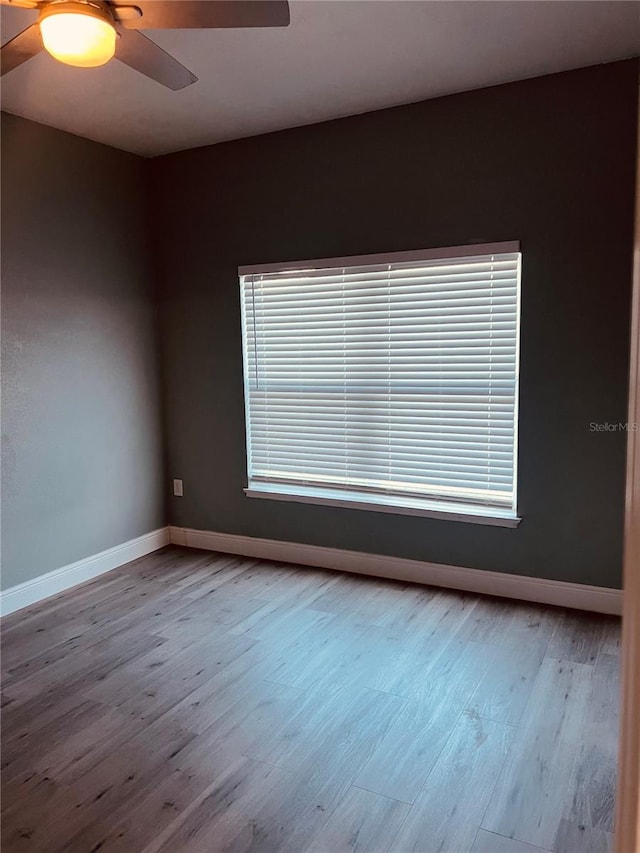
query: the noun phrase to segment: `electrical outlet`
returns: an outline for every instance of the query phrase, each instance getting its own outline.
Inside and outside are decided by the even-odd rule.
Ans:
[[[183,496],[183,483],[182,479],[173,479],[173,492],[174,496]]]

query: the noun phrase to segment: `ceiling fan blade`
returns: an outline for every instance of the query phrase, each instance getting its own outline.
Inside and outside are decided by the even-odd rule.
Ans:
[[[142,13],[142,17],[128,16],[120,21],[124,27],[134,29],[230,28],[239,27],[281,27],[288,26],[290,22],[289,4],[284,0],[132,0],[132,2],[114,3],[114,13],[118,18],[118,7],[137,7]]]
[[[118,26],[119,36],[117,40],[115,57],[125,64],[167,87],[175,91],[182,89],[196,82],[198,78],[174,58],[143,34],[132,30],[126,30]]]
[[[15,68],[39,53],[43,48],[39,26],[36,24],[32,24],[1,47],[0,52],[0,75],[4,75]]]

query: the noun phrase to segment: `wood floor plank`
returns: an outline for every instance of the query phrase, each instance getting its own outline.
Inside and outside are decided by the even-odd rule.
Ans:
[[[440,593],[420,601],[420,618],[417,623],[412,621],[412,629],[399,632],[400,641],[391,661],[368,686],[383,691],[409,697],[421,693],[425,684],[423,676],[441,656],[446,648],[457,638],[460,643],[467,642],[461,635],[464,626],[478,604],[478,599],[458,593],[448,594]]]
[[[536,644],[526,645],[511,645],[507,642],[503,647],[499,647],[490,652],[490,663],[469,703],[469,708],[483,718],[513,725],[518,725],[523,714],[544,656],[544,647]]]
[[[113,632],[119,630],[125,618],[151,601],[154,609],[162,609],[170,605],[181,606],[184,602],[178,597],[180,590],[168,582],[169,577],[176,579],[184,574],[184,564],[175,567],[176,557],[166,552],[158,552],[74,589],[73,595],[62,593],[31,610],[19,611],[20,619],[15,621],[13,615],[2,620],[3,665],[12,658],[13,650],[18,645],[17,653],[23,661],[31,643],[37,653],[45,652],[55,646],[61,634],[65,639],[87,631],[96,632],[100,629],[105,637],[107,625],[113,624]],[[187,549],[184,549],[183,561],[188,560]],[[155,572],[145,568],[155,564]],[[201,558],[196,558],[195,563],[201,562]]]
[[[171,707],[168,716],[181,726],[195,733],[200,734],[216,723],[223,715],[231,713],[232,708],[250,694],[261,681],[257,668],[261,658],[253,654],[254,649],[250,649],[246,654],[240,656],[177,703]]]
[[[526,617],[526,614],[522,612],[521,605],[502,599],[487,597],[478,601],[472,611],[462,624],[457,634],[458,638],[462,640],[482,643],[488,645],[493,644],[502,645],[504,641],[505,631],[508,627]]]
[[[399,697],[372,691],[357,691],[331,709],[328,704],[325,712],[329,715],[322,726],[322,715],[313,722],[291,750],[285,750],[281,760],[284,768],[291,771],[291,776],[264,793],[258,808],[245,815],[245,824],[235,825],[237,836],[230,840],[229,850],[255,849],[299,852],[342,800],[352,785],[354,777],[373,751],[397,713]]]
[[[605,640],[607,626],[609,621],[607,617],[596,614],[586,614],[575,611],[566,611],[563,618],[558,625],[550,641],[547,654],[549,657],[582,663],[595,663]]]
[[[230,853],[248,853],[255,850],[264,853],[299,853],[325,824],[328,815],[344,797],[350,786],[335,779],[325,786],[318,796],[312,796],[309,788],[299,786],[299,776],[295,773],[290,773],[285,777],[277,778],[270,787],[263,789],[259,798],[247,808],[235,812],[233,821],[222,820],[208,830],[212,845],[208,849],[226,851]],[[195,853],[203,850],[203,845],[185,848]],[[215,829],[219,829],[224,834],[221,839]],[[167,847],[163,853],[167,853],[172,848]]]
[[[264,604],[263,599],[253,598],[225,598],[220,596],[205,603],[199,600],[188,605],[179,616],[171,615],[161,623],[154,626],[154,633],[165,638],[174,638],[182,636],[199,637],[207,638],[219,635],[226,632],[249,615],[260,610]]]
[[[230,579],[246,571],[247,566],[245,558],[225,554],[206,552],[204,558],[180,577],[171,580],[172,588],[179,589],[182,596],[201,600],[212,594]]]
[[[432,596],[435,592],[426,588],[394,581],[384,581],[377,585],[368,584],[371,588],[370,594],[355,602],[356,607],[353,613],[354,619],[363,624],[389,628],[398,623],[402,618],[407,599],[415,588],[427,592]]]
[[[400,640],[386,628],[372,625],[346,623],[333,620],[318,626],[314,632],[314,639],[320,640],[319,645],[300,643],[298,656],[291,655],[288,660],[272,670],[270,678],[285,684],[305,689],[323,690],[340,681],[355,686],[368,686],[375,684],[392,663],[400,646]]]
[[[283,685],[266,681],[254,681],[250,689],[232,704],[226,713],[220,713],[215,719],[215,712],[209,713],[208,726],[197,734],[206,733],[213,728],[217,739],[232,743],[235,749],[242,753],[250,756],[254,745],[268,741],[273,731],[278,730],[295,712],[300,703],[302,691]],[[192,718],[187,717],[183,722],[189,730],[194,730]],[[175,718],[175,712],[170,715]]]
[[[410,810],[410,806],[352,786],[334,811],[329,816],[327,821],[306,849],[306,853],[391,853],[394,838]]]
[[[554,853],[611,853],[613,849],[613,835],[602,830],[592,828],[563,819],[560,824],[553,846]]]
[[[66,784],[76,774],[83,775],[113,751],[126,748],[126,742],[143,729],[140,721],[125,716],[116,710],[104,707],[102,714],[87,725],[72,732],[60,743],[36,759],[34,763],[36,769],[39,773],[48,775]]]
[[[175,853],[323,853],[419,850],[423,853],[605,853],[611,842],[616,745],[619,620],[359,576],[171,546],[2,620],[2,849],[32,853]],[[551,659],[550,650],[571,659]]]
[[[155,786],[175,769],[175,762],[180,760],[196,738],[195,734],[179,728],[173,721],[162,719],[144,728],[126,741],[126,749],[114,749],[107,755],[102,754],[101,761],[84,767],[74,765],[64,781],[77,799],[76,816],[77,829],[97,818],[103,818]]]
[[[116,672],[88,690],[86,695],[118,708],[125,714],[152,721],[175,705],[253,647],[256,643],[248,638],[227,635],[215,638],[215,645],[202,639],[198,632],[198,641],[176,654],[165,654],[163,645],[151,655],[146,655],[144,664],[140,666],[140,659],[132,661],[130,665],[123,665]]]
[[[197,771],[175,767],[172,772],[159,780],[157,784],[114,811],[108,818],[85,827],[70,840],[70,849],[85,850],[99,849],[123,853],[141,850],[175,822],[215,782],[222,799],[222,790],[230,789],[232,793],[248,779],[243,767],[247,761],[240,756],[236,757],[221,749],[219,753],[209,753],[210,765]]]
[[[337,685],[331,693],[310,691],[302,695],[297,709],[269,739],[253,745],[247,754],[254,759],[301,772],[300,786],[313,790],[312,795],[316,794],[316,786],[337,777],[339,781],[351,784],[399,717],[406,700],[392,695],[355,687]]]
[[[549,853],[541,849],[517,840],[508,838],[480,829],[470,853]]]
[[[132,660],[163,644],[165,639],[149,634],[138,633],[133,636],[117,637],[103,643],[96,649],[90,648],[76,653],[71,660],[59,660],[22,680],[18,684],[12,685],[10,695],[15,699],[23,701],[57,691],[63,683],[69,693],[86,689],[100,682],[112,671]]]
[[[144,853],[173,853],[179,849],[183,853],[201,853],[205,851],[226,851],[248,849],[269,849],[255,844],[259,831],[257,822],[248,816],[259,813],[263,802],[270,792],[278,789],[291,778],[291,774],[278,767],[244,758],[235,768],[232,775],[215,781],[202,792],[182,815],[177,816],[167,829],[145,848]]]
[[[17,851],[50,850],[51,834],[55,826],[60,827],[65,826],[67,815],[71,814],[76,804],[74,796],[66,787],[50,778],[39,777],[38,784],[29,789],[28,797],[23,795],[17,807],[4,813],[2,821],[2,853],[13,853]]]
[[[248,618],[229,630],[234,634],[241,634],[254,640],[266,642],[270,644],[290,647],[296,638],[312,629],[319,635],[329,625],[335,621],[335,614],[329,613],[304,606],[305,602],[296,599],[295,603],[287,602],[274,607],[270,605],[255,612],[258,619],[250,623]]]
[[[120,570],[116,570],[73,588],[73,598],[65,591],[2,618],[3,642],[7,644],[20,642],[24,646],[24,640],[39,629],[58,623],[72,621],[73,617],[84,617],[87,613],[99,607],[105,601],[116,601],[123,596],[136,592],[137,582]],[[140,590],[149,594],[153,592],[153,583],[140,585]]]
[[[441,630],[445,630],[448,624],[459,626],[468,614],[465,610],[465,603],[472,605],[471,610],[478,604],[477,598],[469,598],[463,593],[443,596],[441,590],[431,587],[425,587],[415,584],[408,584],[402,596],[393,596],[392,605],[388,612],[388,618],[382,622],[383,626],[406,634],[423,633],[428,623],[439,623]]]
[[[393,843],[394,851],[468,851],[472,847],[497,776],[502,766],[515,733],[513,727],[482,719],[467,711],[460,719],[433,768]]]
[[[498,646],[489,648],[490,662],[470,702],[470,707],[481,717],[513,725],[519,724],[548,646],[550,634],[559,619],[554,612],[537,606],[521,607],[507,624],[500,619],[502,641]],[[487,637],[486,631],[480,635]]]
[[[277,583],[270,588],[263,607],[241,620],[231,629],[232,633],[248,633],[259,639],[265,630],[272,637],[279,622],[284,618],[294,618],[298,613],[309,610],[315,614],[322,614],[322,622],[329,622],[335,615],[314,609],[311,605],[320,592],[335,583],[335,578],[322,576],[316,578],[316,573],[305,575],[298,572],[286,575],[286,580],[280,588],[280,592],[275,594],[279,587]]]
[[[347,613],[354,614],[362,605],[363,601],[374,594],[374,590],[366,577],[355,575],[348,575],[343,578],[340,584],[333,584],[327,589],[314,597],[313,602],[313,609],[334,614]]]
[[[357,785],[373,792],[408,803],[413,803],[451,734],[462,712],[470,700],[488,665],[489,658],[483,646],[453,642],[443,649],[430,668],[426,668],[419,674],[420,681],[414,685],[415,695],[407,699],[395,723],[356,780]]]
[[[618,719],[619,663],[616,657],[601,655],[593,669],[584,717],[584,724],[574,765],[572,777],[568,786],[564,809],[564,817],[570,822],[588,829],[598,829],[608,833],[613,833],[618,743]]]
[[[588,665],[549,658],[544,659],[527,706],[520,730],[504,766],[482,824],[482,828],[544,848],[551,849],[563,812],[564,800],[572,778],[574,763],[581,741],[593,667]]]
[[[45,749],[53,749],[62,744],[75,733],[82,730],[104,716],[105,708],[98,703],[87,700],[81,702],[77,702],[61,715],[52,720],[38,731],[35,737],[30,738],[28,730],[15,739],[3,736],[1,765],[2,783],[6,783],[28,770],[35,770],[36,763]]]
[[[39,732],[46,726],[75,709],[81,704],[76,693],[69,693],[63,685],[56,689],[22,702],[12,701],[3,707],[2,718],[2,743],[9,749],[16,743],[36,740],[39,736]],[[95,705],[100,704],[89,700],[89,704]]]
[[[602,653],[613,656],[619,657],[620,653],[621,623],[619,618],[612,617],[606,620],[603,629],[603,634]]]

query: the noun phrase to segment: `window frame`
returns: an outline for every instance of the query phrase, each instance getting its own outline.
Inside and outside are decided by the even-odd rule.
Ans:
[[[521,520],[517,510],[518,491],[520,338],[522,257],[520,241],[505,241],[494,243],[476,243],[457,246],[407,251],[238,266],[241,308],[243,364],[243,385],[245,408],[245,442],[247,461],[247,485],[243,490],[246,497],[409,515],[511,528],[517,527]],[[251,482],[251,429],[249,360],[247,350],[244,290],[244,276],[340,267],[442,260],[500,253],[516,253],[520,254],[517,277],[515,352],[514,433],[513,462],[513,489],[514,499],[512,509],[468,503],[459,503],[447,498],[396,496],[380,492],[359,492],[293,484]]]

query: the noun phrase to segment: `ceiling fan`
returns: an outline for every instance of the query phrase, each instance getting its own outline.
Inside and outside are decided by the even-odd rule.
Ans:
[[[135,0],[131,2],[116,0],[0,0],[5,5],[35,10],[39,13],[36,21],[0,48],[0,74],[4,75],[45,49],[54,57],[63,63],[79,67],[97,67],[115,58],[172,90],[180,90],[199,79],[185,67],[142,33],[141,29],[183,29],[253,27],[286,27],[291,20],[287,0]]]

